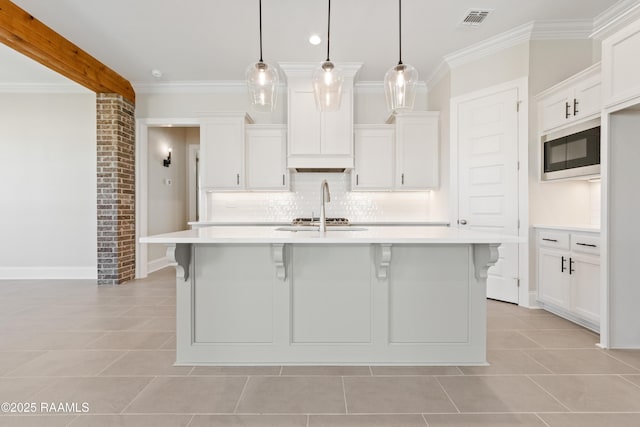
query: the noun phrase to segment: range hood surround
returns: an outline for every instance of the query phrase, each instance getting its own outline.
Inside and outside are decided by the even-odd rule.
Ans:
[[[287,81],[288,113],[287,166],[291,171],[302,172],[341,173],[354,168],[353,127],[354,81],[357,74],[363,63],[340,63],[336,65],[343,70],[344,79],[342,101],[340,110],[336,112],[321,112],[316,109],[312,80],[313,71],[320,65],[315,62],[310,63],[279,63]]]

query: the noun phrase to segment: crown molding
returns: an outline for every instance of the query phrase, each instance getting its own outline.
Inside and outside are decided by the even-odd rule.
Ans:
[[[589,39],[593,29],[593,20],[559,20],[535,21],[531,34],[531,40],[581,40]]]
[[[426,80],[426,84],[428,88],[433,88],[450,72],[450,68],[446,61],[442,59],[435,69]]]
[[[444,60],[451,69],[456,68],[467,63],[472,62],[508,48],[530,40],[534,26],[534,22],[530,22],[507,31],[444,56]]]
[[[384,93],[385,90],[383,81],[362,81],[354,83],[354,88],[356,92],[361,93],[372,93],[377,94]],[[418,81],[416,84],[417,92],[427,92],[427,88],[428,86],[425,81]]]
[[[246,91],[246,81],[242,80],[218,80],[214,81],[173,81],[153,83],[139,82],[131,82],[136,92],[136,93],[147,94],[183,94],[224,93],[237,93]],[[279,82],[278,89],[284,89],[286,86],[284,82]]]
[[[11,93],[34,94],[89,94],[94,92],[78,84],[72,83],[50,83],[46,84],[40,83],[0,83],[0,93]]]
[[[630,23],[640,18],[640,0],[621,0],[593,19],[593,30],[589,37],[598,40],[602,40],[608,37]]]
[[[279,67],[287,77],[297,77],[310,78],[313,72],[317,68],[319,68],[320,62],[277,62]],[[338,63],[335,63],[336,67],[342,70],[346,77],[355,79],[355,76],[362,66],[364,64],[360,62],[342,62]]]

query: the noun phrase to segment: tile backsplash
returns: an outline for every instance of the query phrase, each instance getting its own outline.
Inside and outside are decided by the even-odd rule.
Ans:
[[[431,217],[431,192],[351,192],[350,174],[326,173],[293,173],[291,177],[291,192],[208,192],[205,196],[207,218],[200,218],[204,221],[239,222],[288,222],[297,217],[319,216],[320,208],[320,186],[323,179],[327,179],[330,188],[331,200],[325,207],[327,217],[345,217],[354,222],[406,222],[435,220]]]

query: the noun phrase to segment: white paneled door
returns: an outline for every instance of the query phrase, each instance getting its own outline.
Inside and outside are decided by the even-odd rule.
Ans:
[[[518,235],[518,88],[513,88],[470,99],[458,104],[458,222],[460,227]],[[494,299],[518,303],[518,244],[510,244],[499,247],[500,256],[498,262],[490,269],[487,284],[487,297]]]

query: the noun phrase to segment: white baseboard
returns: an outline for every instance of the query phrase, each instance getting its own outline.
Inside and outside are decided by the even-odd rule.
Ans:
[[[0,267],[0,280],[10,280],[65,279],[74,279],[97,280],[97,266],[85,267],[48,267],[34,266],[32,267]]]
[[[170,261],[168,257],[163,257],[148,262],[147,267],[147,273],[149,274],[164,268],[170,265]]]

